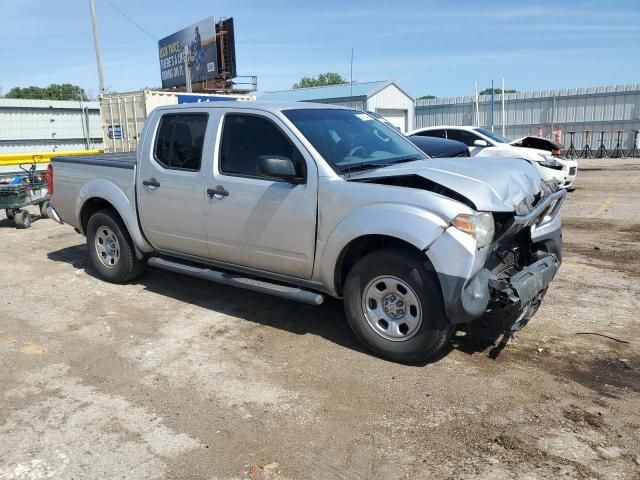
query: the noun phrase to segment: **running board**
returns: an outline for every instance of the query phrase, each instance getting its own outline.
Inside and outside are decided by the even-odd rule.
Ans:
[[[150,266],[164,269],[170,271],[184,274],[227,285],[237,287],[268,294],[313,305],[321,305],[324,300],[324,295],[294,287],[287,286],[249,278],[236,274],[222,272],[203,267],[198,267],[168,260],[163,258],[156,257],[152,257],[147,261]]]

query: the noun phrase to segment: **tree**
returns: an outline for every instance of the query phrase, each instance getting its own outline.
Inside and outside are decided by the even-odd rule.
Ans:
[[[32,86],[23,88],[17,87],[12,88],[3,98],[26,99],[61,100],[78,100],[81,98],[85,101],[89,100],[84,89],[76,85],[67,84],[51,84],[46,87],[42,87]]]
[[[328,73],[320,74],[317,78],[309,77],[304,77],[297,83],[292,86],[293,89],[305,88],[323,86],[343,84],[348,83],[340,74],[333,72],[326,72]]]
[[[424,95],[423,96],[416,98],[419,100],[434,99],[438,98],[436,96],[432,95]]]
[[[492,89],[490,88],[486,88],[480,92],[479,91],[479,95],[491,95],[492,93]],[[495,95],[499,95],[503,93],[501,88],[494,88],[493,91]],[[505,89],[504,92],[506,94],[512,93],[516,93],[518,92],[514,89]]]

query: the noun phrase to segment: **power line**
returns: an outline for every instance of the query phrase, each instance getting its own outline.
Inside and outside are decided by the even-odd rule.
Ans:
[[[145,29],[129,16],[121,9],[110,0],[105,0],[110,6],[142,32],[151,38],[152,38],[156,43],[159,39]]]

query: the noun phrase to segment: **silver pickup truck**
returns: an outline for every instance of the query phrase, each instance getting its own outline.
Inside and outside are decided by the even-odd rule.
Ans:
[[[358,338],[374,353],[392,360],[409,363],[424,362],[442,350],[458,325],[480,317],[489,308],[505,307],[524,312],[538,305],[560,265],[562,248],[559,210],[566,192],[544,182],[528,161],[483,158],[429,159],[406,138],[367,113],[346,108],[308,103],[264,104],[247,102],[159,107],[151,113],[141,134],[137,154],[56,157],[51,163],[52,195],[51,217],[84,233],[95,270],[107,282],[127,282],[141,275],[147,265],[317,305],[328,295],[344,299],[346,318]]]

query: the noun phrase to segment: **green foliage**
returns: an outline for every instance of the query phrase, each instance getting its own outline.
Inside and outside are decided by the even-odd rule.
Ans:
[[[17,87],[12,88],[3,98],[24,99],[64,100],[78,100],[81,98],[85,101],[90,100],[83,89],[79,86],[66,83],[68,84],[51,84],[46,87],[42,87],[32,86],[23,88]]]
[[[486,88],[478,93],[480,94],[478,95],[491,95],[492,93],[492,89],[490,88]],[[495,95],[499,95],[503,93],[501,88],[494,88],[493,91]],[[518,92],[514,89],[505,89],[504,92],[506,94],[512,93],[516,93]]]
[[[304,77],[297,83],[292,86],[293,89],[305,88],[323,86],[343,84],[348,83],[340,74],[333,72],[326,72],[328,73],[321,74],[316,78],[308,77]]]
[[[418,97],[418,100],[432,99],[436,99],[437,97],[433,95],[424,95],[420,97]]]

